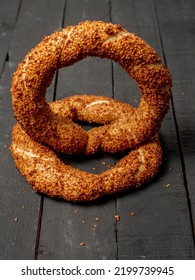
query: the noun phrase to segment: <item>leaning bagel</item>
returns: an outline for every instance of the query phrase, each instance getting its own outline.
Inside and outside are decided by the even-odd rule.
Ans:
[[[100,151],[104,138],[108,131],[109,131],[113,134],[121,130],[120,136],[122,140],[120,146],[116,147],[122,151],[126,148],[127,144],[125,138],[125,126],[128,126],[128,121],[135,112],[135,108],[134,108],[128,104],[109,98],[105,96],[101,96],[89,95],[84,94],[82,95],[76,95],[53,102],[49,104],[50,108],[55,115],[61,119],[63,118],[65,123],[69,123],[70,121],[79,122],[84,122],[101,125],[93,128],[86,132],[88,139],[87,144],[85,150],[85,154],[94,154]],[[116,139],[112,139],[109,144],[110,150],[112,147],[112,151],[115,151],[115,145],[119,144],[114,140]]]
[[[162,159],[162,150],[159,141],[158,136],[153,137],[153,140],[132,151],[122,159],[112,168],[100,174],[92,174],[72,167],[62,162],[60,158],[49,147],[31,139],[18,123],[13,127],[11,150],[13,156],[17,167],[33,188],[37,192],[43,193],[49,196],[64,199],[71,201],[90,201],[105,195],[111,194],[132,188],[138,187],[155,176],[159,169]],[[116,120],[122,113],[125,119],[126,114],[134,113],[134,109],[129,105],[105,97],[89,96],[75,96],[67,98],[63,100],[54,102],[49,104],[52,113],[60,118],[71,118],[78,121],[79,120],[104,124]],[[100,104],[102,108],[102,113],[100,116]]]
[[[41,142],[51,147],[56,151],[69,154],[84,153],[94,153],[100,149],[106,152],[115,152],[134,148],[146,141],[156,134],[160,127],[163,118],[168,109],[169,103],[171,83],[171,78],[167,69],[162,63],[157,53],[145,42],[134,34],[128,32],[119,25],[97,21],[87,21],[75,26],[71,26],[66,28],[47,37],[33,49],[29,52],[14,74],[12,84],[12,97],[14,114],[18,122],[24,130],[33,140]],[[132,78],[136,80],[142,94],[140,105],[128,119],[122,119],[115,121],[99,132],[99,128],[94,128],[90,135],[68,117],[65,123],[64,119],[55,114],[47,103],[45,97],[46,91],[57,69],[73,64],[88,56],[94,56],[111,59],[119,63],[127,72]],[[99,134],[99,140],[94,139]],[[88,140],[95,146],[89,145]]]

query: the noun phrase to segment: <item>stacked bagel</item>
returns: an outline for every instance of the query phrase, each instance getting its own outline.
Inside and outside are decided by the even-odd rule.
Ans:
[[[86,21],[74,26],[70,26],[47,37],[27,54],[14,73],[11,87],[14,114],[18,123],[13,127],[11,150],[17,167],[35,191],[51,196],[73,201],[89,201],[104,195],[115,193],[126,189],[140,186],[155,176],[162,161],[162,150],[157,133],[169,106],[171,83],[171,77],[165,65],[163,65],[158,55],[145,41],[133,34],[128,32],[120,25],[98,21]],[[111,59],[120,64],[137,83],[142,95],[139,107],[135,108],[129,105],[104,96],[84,95],[77,95],[47,104],[45,96],[47,88],[50,84],[56,71],[60,68],[69,66],[88,56],[94,56]],[[82,171],[63,163],[57,155],[61,153],[70,155],[81,154],[88,156],[101,151],[112,153],[127,151],[130,153],[122,159],[112,168],[97,175]],[[87,132],[76,123],[80,121],[99,124]]]

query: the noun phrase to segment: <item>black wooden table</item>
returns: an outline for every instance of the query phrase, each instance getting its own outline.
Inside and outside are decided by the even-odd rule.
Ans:
[[[195,188],[194,184],[195,178],[195,78],[195,1],[191,0],[82,0],[22,0],[0,0],[0,259],[194,259]],[[9,148],[11,141],[11,130],[16,121],[13,117],[10,89],[12,75],[18,64],[24,57],[26,53],[47,35],[64,26],[73,25],[87,19],[92,20],[96,19],[121,24],[129,31],[135,33],[153,46],[168,67],[173,77],[172,98],[169,111],[164,120],[160,133],[164,151],[164,162],[160,172],[155,180],[142,189],[113,196],[92,203],[82,204],[70,203],[49,198],[33,192],[28,184],[15,167]],[[138,106],[140,95],[136,85],[120,66],[108,60],[103,60],[96,58],[88,58],[74,65],[59,71],[48,91],[47,96],[48,101],[79,93],[88,93],[100,95],[106,95]],[[114,165],[116,159],[108,155],[103,155],[89,160],[80,158],[79,163],[75,160],[73,165],[90,172],[101,172],[109,165]],[[116,222],[115,215],[120,215],[120,220]]]

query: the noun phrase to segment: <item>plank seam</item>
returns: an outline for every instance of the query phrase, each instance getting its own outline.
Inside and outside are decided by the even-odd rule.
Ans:
[[[9,52],[10,46],[13,36],[14,32],[14,28],[13,28],[9,41],[7,48],[7,52],[4,63],[3,64],[2,71],[0,72],[0,76],[1,78],[4,71],[6,63],[9,61]],[[22,0],[20,0],[16,14],[15,25],[13,26],[16,26],[16,22],[17,23],[20,11],[21,10]]]
[[[195,228],[193,223],[192,210],[190,195],[188,185],[186,171],[184,155],[181,141],[180,136],[179,127],[177,119],[177,116],[174,104],[173,96],[171,92],[171,103],[173,115],[173,119],[174,119],[177,142],[179,150],[180,159],[182,170],[183,176],[183,180],[186,194],[187,198],[188,209],[189,211],[190,221],[192,229],[192,234],[194,246],[195,248]],[[154,0],[154,6],[157,24],[158,32],[159,32],[160,46],[161,44],[163,58],[165,65],[167,65],[166,56],[165,54],[163,40],[161,31],[160,27],[160,23],[158,15],[157,6],[156,8],[156,3]]]
[[[43,209],[44,201],[44,197],[45,196],[41,195],[41,199],[40,203],[39,212],[38,222],[37,229],[37,234],[36,238],[35,247],[34,260],[37,260],[39,251],[39,244],[41,231],[42,219]]]
[[[118,260],[118,248],[119,250],[118,245],[118,224],[116,223],[118,223],[116,219],[115,221],[114,228],[115,232],[115,236],[116,246],[116,260]],[[117,202],[117,198],[115,198],[115,209],[116,215],[118,211]]]
[[[183,174],[183,178],[185,189],[186,194],[187,198],[188,210],[189,208],[190,221],[192,229],[192,233],[194,245],[195,248],[195,228],[193,222],[192,209],[190,196],[187,179],[185,163],[184,155],[182,147],[182,145],[180,137],[179,127],[176,115],[176,111],[174,107],[174,103],[173,98],[171,98],[171,102],[173,111],[173,116],[175,124],[175,127],[177,139],[179,150],[180,157],[182,169]]]
[[[56,99],[57,92],[57,88],[58,80],[59,70],[56,71],[54,86],[53,99],[54,102]],[[61,24],[61,28],[65,27],[64,26],[65,20],[65,16],[67,5],[67,0],[65,0],[64,5],[62,19]],[[61,53],[61,51],[59,56],[60,58]]]
[[[17,23],[19,16],[22,4],[23,0],[20,0],[20,1],[16,15],[16,18],[15,23]],[[16,27],[16,24],[15,25]]]
[[[114,68],[113,61],[111,61],[111,80],[112,94],[112,98],[114,98],[115,94],[113,93],[115,93],[114,76]],[[118,251],[119,250],[118,243],[118,225],[116,220],[114,225],[115,233],[116,249],[116,258],[118,261],[118,254],[119,256]],[[112,0],[109,0],[108,4],[109,6],[109,19],[111,23],[112,21]],[[117,216],[118,211],[117,202],[117,198],[115,198],[115,212]],[[115,165],[117,161],[116,157],[115,156]]]

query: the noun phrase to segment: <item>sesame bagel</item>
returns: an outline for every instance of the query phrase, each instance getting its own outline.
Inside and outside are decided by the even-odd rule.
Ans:
[[[171,81],[171,77],[165,65],[163,65],[157,53],[144,41],[134,34],[130,33],[118,24],[107,23],[100,21],[86,21],[74,26],[70,26],[47,37],[26,55],[24,59],[19,65],[13,76],[12,85],[12,98],[14,114],[18,122],[22,128],[33,140],[45,144],[58,152],[62,152],[68,154],[92,154],[101,150],[105,152],[115,152],[133,149],[146,142],[154,136],[160,127],[164,116],[168,110],[170,95]],[[83,59],[88,56],[94,56],[111,59],[120,64],[137,83],[142,95],[140,103],[138,108],[133,110],[129,116],[124,118],[119,118],[105,126],[93,128],[92,132],[87,132],[71,118],[66,117],[66,119],[53,111],[47,102],[45,97],[47,88],[50,84],[55,73],[59,68],[69,66]]]
[[[15,124],[12,133],[12,138],[11,151],[17,167],[35,191],[54,197],[60,198],[73,201],[86,201],[93,200],[102,196],[122,191],[128,189],[138,187],[155,176],[158,171],[162,161],[162,149],[157,135],[149,142],[132,151],[118,162],[114,167],[98,175],[79,170],[64,163],[52,149],[45,145],[31,139],[19,124]],[[123,116],[125,118],[134,113],[135,109],[128,104],[111,99],[107,97],[90,95],[77,95],[53,102],[48,104],[53,114],[65,120],[69,119],[102,125],[100,128],[106,123],[105,127]],[[94,143],[90,139],[88,148],[89,152],[94,146]],[[95,138],[93,133],[92,139]]]

